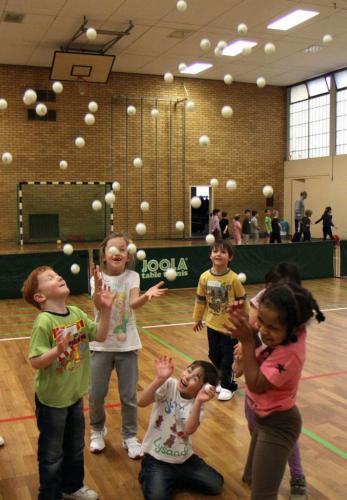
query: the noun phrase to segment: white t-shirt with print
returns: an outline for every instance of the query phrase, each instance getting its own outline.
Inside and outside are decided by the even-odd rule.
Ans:
[[[177,388],[178,381],[174,378],[170,378],[155,392],[155,401],[153,405],[148,428],[142,443],[142,447],[144,452],[149,454],[160,461],[179,464],[184,462],[193,455],[193,453],[190,436],[184,436],[184,426],[191,413],[195,399],[184,399],[180,394]],[[203,414],[203,409],[201,409],[200,416],[200,422]]]
[[[115,276],[108,275],[102,272],[103,283],[110,288],[111,292],[117,292],[112,308],[110,325],[106,340],[103,342],[90,342],[90,350],[95,351],[107,351],[111,352],[139,350],[142,346],[136,325],[136,316],[134,310],[130,308],[129,304],[130,290],[136,288],[140,288],[140,277],[138,273],[127,268],[121,275]],[[91,287],[91,293],[93,296],[95,288],[93,276],[90,281]],[[96,321],[98,321],[99,312],[95,310]]]

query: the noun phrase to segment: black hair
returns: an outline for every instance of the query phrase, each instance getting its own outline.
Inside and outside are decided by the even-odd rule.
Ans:
[[[249,213],[251,213],[251,210],[248,208],[244,210],[244,214]]]
[[[220,211],[220,209],[216,208],[214,208],[212,212],[212,215],[217,215]]]
[[[254,216],[258,214],[258,211],[254,210],[252,210],[252,216]]]
[[[211,251],[212,253],[212,250],[217,250],[222,249],[226,250],[230,258],[232,258],[234,254],[232,245],[228,240],[218,239],[217,239],[212,246]]]
[[[293,263],[287,262],[281,262],[270,269],[265,276],[265,281],[266,285],[272,284],[276,284],[280,282],[285,283],[289,282],[293,282],[301,286],[301,279],[299,269],[297,265]]]
[[[207,361],[199,360],[197,360],[192,362],[189,366],[194,369],[198,367],[202,368],[203,372],[203,381],[204,383],[208,383],[214,386],[216,386],[218,382],[219,379],[217,371],[214,365],[211,363]]]
[[[226,211],[222,211],[222,217],[226,217],[228,215]]]
[[[325,209],[325,211],[326,213],[332,211],[332,208],[329,206],[328,205]]]
[[[284,344],[297,341],[296,330],[307,323],[312,316],[313,318],[315,310],[315,317],[318,322],[324,321],[325,317],[311,293],[306,289],[295,283],[290,282],[286,283],[279,283],[270,287],[265,291],[260,300],[259,306],[263,305],[273,310],[278,311],[282,324],[286,325],[287,329],[287,335],[283,343]]]

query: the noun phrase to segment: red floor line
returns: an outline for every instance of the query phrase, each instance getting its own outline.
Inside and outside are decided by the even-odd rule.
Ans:
[[[327,377],[343,375],[347,374],[347,369],[342,371],[324,373],[302,377],[300,381],[303,381],[320,378]],[[9,423],[19,421],[30,420],[35,418],[34,414],[29,416],[9,417],[11,418],[0,419],[0,424],[5,423]],[[110,409],[114,408],[118,408],[122,405],[119,403],[111,403],[105,405],[105,408]],[[88,412],[90,407],[85,407],[83,412]],[[244,384],[240,384],[239,387],[241,390],[244,386]]]

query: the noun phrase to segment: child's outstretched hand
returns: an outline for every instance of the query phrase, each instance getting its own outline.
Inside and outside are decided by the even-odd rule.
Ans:
[[[229,306],[228,311],[229,320],[233,323],[233,326],[224,324],[223,326],[230,332],[231,336],[236,338],[242,342],[246,342],[252,340],[254,335],[254,330],[249,322],[249,318],[244,308],[244,301],[240,300]]]
[[[70,333],[66,334],[62,331],[58,333],[55,339],[56,341],[57,347],[59,354],[60,354],[66,350],[70,341],[71,337]]]
[[[173,373],[174,369],[174,366],[172,362],[172,358],[170,358],[166,356],[161,356],[161,357],[155,360],[155,365],[156,373],[158,378],[164,381],[168,379]]]
[[[202,388],[200,390],[196,398],[198,401],[203,402],[207,402],[211,400],[215,397],[216,392],[216,388],[210,384],[204,384]]]
[[[160,282],[150,288],[146,291],[144,295],[148,298],[148,301],[152,301],[150,300],[154,297],[158,297],[164,295],[167,291],[169,289],[165,288],[166,289],[161,288],[164,284],[165,283],[164,281],[160,281]]]
[[[93,301],[95,306],[98,310],[105,309],[111,309],[115,298],[118,292],[111,292],[110,288],[103,283],[102,276],[99,266],[94,266],[93,264],[92,268],[93,278],[94,276],[95,291],[93,297]]]
[[[203,328],[203,323],[201,320],[196,322],[195,323],[193,327],[193,330],[196,332],[198,332],[202,330]]]

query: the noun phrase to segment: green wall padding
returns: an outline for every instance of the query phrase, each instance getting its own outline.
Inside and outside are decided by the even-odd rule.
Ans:
[[[88,292],[88,268],[89,266],[87,250],[74,251],[71,256],[67,256],[62,252],[47,252],[27,254],[0,255],[0,299],[22,297],[21,288],[25,279],[34,268],[41,266],[46,265],[51,267],[65,279],[70,289],[71,294],[80,294]],[[71,273],[70,268],[73,263],[77,263],[80,267],[80,273],[75,275]]]
[[[343,276],[347,276],[347,240],[341,240],[340,243],[340,275]]]

